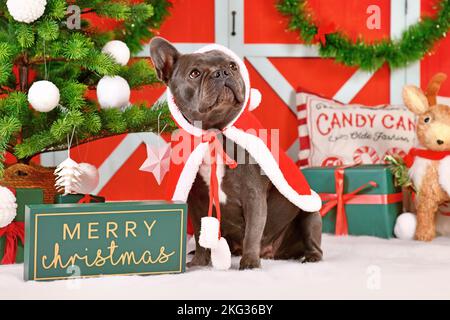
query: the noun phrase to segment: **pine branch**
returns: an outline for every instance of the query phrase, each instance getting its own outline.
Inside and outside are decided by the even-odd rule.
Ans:
[[[415,192],[415,188],[411,179],[409,175],[409,169],[402,158],[398,156],[393,156],[389,155],[385,157],[386,164],[387,162],[391,171],[394,177],[395,185],[401,187],[408,188]]]
[[[121,75],[127,80],[132,88],[138,88],[146,85],[159,84],[152,65],[146,59],[135,59],[127,66],[118,65],[111,56],[102,53],[101,49],[109,41],[116,39],[126,42],[133,54],[140,51],[144,43],[152,37],[154,29],[158,28],[168,13],[170,2],[163,0],[145,0],[138,2],[130,0],[111,1],[103,0],[47,0],[45,14],[34,22],[28,24],[15,21],[8,13],[5,2],[0,2],[0,94],[0,176],[3,171],[4,153],[11,152],[20,161],[27,161],[40,153],[67,149],[67,136],[76,128],[77,145],[123,133],[156,131],[158,126],[158,114],[161,128],[167,125],[167,131],[173,130],[175,126],[170,116],[167,106],[154,106],[150,108],[143,104],[133,105],[123,110],[115,109],[100,109],[97,102],[87,98],[89,90],[95,90],[98,82],[105,75]],[[27,93],[32,82],[44,79],[51,81],[58,87],[60,94],[60,106],[47,113],[38,112],[29,107]],[[81,30],[69,30],[65,20],[68,16],[67,7],[74,3],[82,9]],[[103,17],[112,18],[120,22],[114,30],[105,31],[100,30],[87,19],[87,13],[96,14],[99,19]],[[13,67],[19,71],[12,73]]]

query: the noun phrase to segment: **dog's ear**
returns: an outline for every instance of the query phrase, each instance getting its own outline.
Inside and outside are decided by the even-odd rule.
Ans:
[[[171,78],[174,66],[180,55],[176,48],[166,40],[160,37],[156,37],[151,40],[150,46],[150,52],[151,58],[156,69],[158,78],[166,84],[168,84],[169,79]]]

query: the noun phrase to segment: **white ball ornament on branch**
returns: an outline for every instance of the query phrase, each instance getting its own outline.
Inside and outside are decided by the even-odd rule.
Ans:
[[[49,81],[45,80],[41,80],[33,83],[29,89],[28,94],[28,100],[31,105],[36,111],[43,112],[49,112],[59,105],[60,99],[60,94],[59,90],[56,85]]]
[[[79,163],[78,167],[81,173],[79,177],[79,184],[73,188],[73,191],[80,194],[89,194],[93,192],[97,187],[99,183],[99,173],[98,169],[94,166],[88,163]]]
[[[19,22],[30,23],[35,21],[41,17],[44,13],[47,4],[47,0],[8,0],[6,4],[7,4],[8,11],[13,18]]]
[[[127,81],[123,78],[119,76],[104,76],[99,82],[97,86],[97,95],[98,101],[101,107],[105,109],[110,108],[122,108],[128,105],[130,100],[131,90],[129,85]]]
[[[80,177],[82,174],[78,163],[73,160],[69,157],[57,166],[54,173],[56,177],[55,184],[56,190],[59,192],[64,192],[64,194],[72,194],[78,192],[76,191],[80,186]]]
[[[130,58],[130,51],[127,45],[123,42],[119,40],[114,40],[107,43],[106,43],[104,47],[102,48],[102,52],[107,54],[111,56],[117,63],[123,66],[127,65],[128,62]]]
[[[3,228],[7,226],[15,219],[17,212],[17,207],[16,198],[14,194],[8,188],[0,186],[0,228]]]

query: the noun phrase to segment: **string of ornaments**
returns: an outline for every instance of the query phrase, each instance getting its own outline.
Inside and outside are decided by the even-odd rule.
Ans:
[[[129,105],[129,103],[131,92],[128,82],[123,78],[119,76],[104,76],[99,82],[97,86],[97,96],[99,104],[103,108],[123,108]],[[130,56],[130,51],[128,47],[124,42],[118,40],[114,40],[109,42],[102,48],[102,52],[112,57],[119,65],[125,66],[129,62]]]
[[[127,81],[123,78],[119,76],[104,76],[99,82],[97,86],[97,96],[100,106],[105,109],[110,108],[123,108],[129,105],[131,90]],[[50,112],[59,105],[60,99],[60,92],[56,85],[47,80],[41,80],[33,83],[29,89],[28,94],[28,100],[35,111],[42,112]],[[102,52],[109,55],[118,63],[122,65],[126,65],[130,58],[130,50],[124,42],[115,40],[109,42],[103,47]]]

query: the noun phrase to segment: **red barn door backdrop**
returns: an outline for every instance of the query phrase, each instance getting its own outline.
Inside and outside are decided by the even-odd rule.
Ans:
[[[286,31],[288,21],[278,13],[275,7],[277,0],[173,0],[171,15],[162,26],[160,34],[175,43],[180,52],[191,52],[208,43],[215,42],[228,46],[244,58],[250,71],[253,86],[263,92],[263,103],[254,113],[267,127],[280,129],[281,144],[295,159],[298,151],[294,93],[297,87],[347,103],[352,102],[374,105],[388,103],[401,103],[401,87],[407,83],[425,86],[430,77],[439,70],[450,74],[450,41],[449,37],[438,43],[431,55],[407,68],[391,72],[387,66],[370,73],[336,64],[333,60],[320,58],[316,47],[302,45],[296,33]],[[149,133],[125,135],[99,141],[77,148],[72,154],[76,160],[92,163],[100,168],[101,180],[97,193],[104,195],[110,200],[133,199],[148,199],[161,197],[162,192],[151,174],[137,171],[146,156],[144,143],[165,143],[155,135]],[[308,0],[309,5],[319,23],[327,24],[331,22],[350,36],[360,34],[368,41],[391,37],[398,37],[404,29],[418,21],[421,15],[433,15],[433,0]],[[158,99],[164,99],[164,87],[133,92],[133,101],[146,100],[151,104]],[[380,7],[380,28],[372,29],[367,28],[368,8],[373,5]],[[60,154],[42,155],[41,162],[46,165],[53,165],[65,156]],[[450,85],[448,82],[440,93],[445,96],[450,96]],[[149,56],[149,51],[147,46],[139,56]]]

